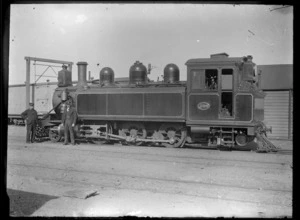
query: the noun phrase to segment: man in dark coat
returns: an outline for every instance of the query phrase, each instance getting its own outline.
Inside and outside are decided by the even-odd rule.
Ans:
[[[70,131],[70,136],[72,145],[75,145],[74,132],[74,130],[73,129],[76,123],[77,119],[77,113],[75,109],[75,108],[72,107],[70,102],[66,102],[66,107],[62,116],[62,123],[64,126],[64,145],[68,145],[69,133]]]
[[[25,110],[21,115],[21,116],[25,121],[26,126],[27,130],[26,139],[26,143],[34,143],[35,137],[36,128],[38,121],[37,111],[34,109],[34,105],[33,103],[29,103],[29,109]]]

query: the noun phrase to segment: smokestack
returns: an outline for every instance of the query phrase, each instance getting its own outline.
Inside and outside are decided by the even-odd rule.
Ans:
[[[78,67],[78,80],[77,87],[86,87],[87,85],[87,81],[86,77],[87,73],[87,67],[88,63],[86,62],[79,62],[77,63]]]

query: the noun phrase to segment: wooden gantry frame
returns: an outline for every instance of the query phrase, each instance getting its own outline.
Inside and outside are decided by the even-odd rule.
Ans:
[[[49,63],[62,64],[67,65],[68,69],[68,70],[72,72],[72,68],[73,62],[67,61],[57,60],[41,58],[33,57],[27,57],[27,56],[25,57],[26,63],[26,83],[25,81],[26,87],[26,108],[29,108],[30,96],[30,69],[31,61],[36,62],[36,61],[40,62]],[[33,87],[34,88],[35,83],[41,78],[46,71],[44,71],[35,82],[34,81]],[[34,101],[34,90],[33,88],[32,96],[32,101]],[[49,67],[52,65],[44,65]],[[40,64],[38,65],[42,65],[44,64]]]

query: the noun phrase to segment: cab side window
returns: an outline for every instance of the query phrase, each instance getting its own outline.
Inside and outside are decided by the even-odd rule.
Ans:
[[[221,85],[222,89],[221,98],[221,104],[220,117],[224,118],[228,118],[233,117],[233,96],[234,98],[233,89],[233,69],[222,69],[221,74],[221,81],[222,79]]]
[[[218,70],[216,69],[207,69],[206,71],[205,69],[205,73],[206,89],[209,90],[218,90]]]
[[[198,89],[206,91],[217,91],[218,89],[218,70],[216,69],[202,69],[200,70],[195,70],[191,71],[192,78],[191,76],[192,81],[191,83],[192,89]]]

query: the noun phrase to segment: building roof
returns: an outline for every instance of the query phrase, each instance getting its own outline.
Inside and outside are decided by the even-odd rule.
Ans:
[[[258,73],[261,72],[261,89],[264,90],[276,90],[293,89],[293,64],[281,64],[279,65],[257,65]]]

